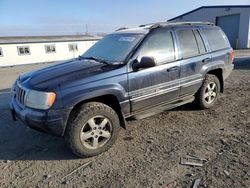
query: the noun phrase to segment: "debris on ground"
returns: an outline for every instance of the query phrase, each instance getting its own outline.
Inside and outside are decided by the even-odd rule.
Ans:
[[[186,157],[181,158],[180,164],[183,165],[193,166],[197,166],[202,167],[205,161],[206,163],[207,161],[207,160],[203,158],[196,156],[187,155]]]
[[[148,139],[147,142],[148,143],[150,144],[154,142],[154,140],[152,139]]]
[[[230,146],[226,140],[221,138],[220,139],[221,143],[226,146],[230,147]]]
[[[199,185],[201,181],[201,179],[197,179],[194,181],[193,188],[198,188]]]
[[[83,169],[87,167],[88,166],[93,163],[93,161],[89,161],[89,162],[83,164],[68,174],[61,179],[64,179],[70,176],[81,169]]]
[[[171,182],[164,186],[164,188],[175,188],[177,186],[177,182],[176,181],[172,181],[174,182]]]
[[[250,176],[250,171],[249,171],[245,174],[248,176]]]
[[[227,177],[228,176],[231,174],[226,170],[223,171]]]
[[[42,177],[45,179],[51,178],[51,175],[49,174],[47,174]]]

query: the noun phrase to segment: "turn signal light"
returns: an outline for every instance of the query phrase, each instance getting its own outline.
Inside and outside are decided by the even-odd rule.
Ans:
[[[53,92],[51,92],[47,94],[47,104],[48,106],[52,106],[55,100],[56,96],[57,95]]]

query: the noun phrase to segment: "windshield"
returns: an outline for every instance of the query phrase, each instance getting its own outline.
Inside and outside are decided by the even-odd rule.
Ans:
[[[99,59],[107,61],[118,62],[123,62],[134,47],[140,40],[141,39],[143,35],[137,34],[111,34],[106,36],[95,44],[81,56],[84,58],[95,57],[95,59]]]

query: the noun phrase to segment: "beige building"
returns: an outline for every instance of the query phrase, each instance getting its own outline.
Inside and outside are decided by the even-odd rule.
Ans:
[[[100,39],[97,37],[81,35],[67,36],[42,36],[20,37],[0,37],[0,67],[26,64],[46,62],[51,62],[56,61],[65,60],[77,57],[82,54],[90,47]]]

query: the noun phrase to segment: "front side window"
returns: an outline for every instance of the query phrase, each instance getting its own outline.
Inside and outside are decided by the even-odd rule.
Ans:
[[[178,38],[180,47],[180,51],[181,51],[182,58],[187,58],[199,55],[199,50],[197,44],[196,39],[194,35],[193,30],[185,29],[187,30],[178,30],[177,33]]]
[[[229,46],[229,45],[226,39],[226,38],[225,34],[224,36],[221,30],[219,29],[204,29],[202,30],[208,41],[211,51],[214,51],[226,48],[230,47]]]
[[[56,53],[56,50],[55,45],[45,45],[45,52],[48,53]]]
[[[78,47],[77,43],[73,43],[68,45],[70,53],[72,51],[78,51]]]
[[[88,50],[82,55],[83,59],[85,57],[93,57],[107,61],[117,62],[121,62],[125,61],[127,57],[130,53],[132,49],[136,46],[143,36],[142,34],[130,34],[122,33],[120,34],[111,34],[106,36],[102,39],[96,43]]]
[[[158,30],[148,36],[143,43],[143,45],[139,53],[139,55],[137,59],[140,63],[140,61],[143,56],[154,57],[158,65],[159,64],[160,64],[168,62],[175,60],[175,55],[174,44],[172,34],[170,31],[163,29],[159,30]]]
[[[0,46],[0,57],[3,56],[2,48]]]
[[[29,46],[18,46],[17,48],[18,50],[18,54],[21,55],[30,55],[30,50]]]

